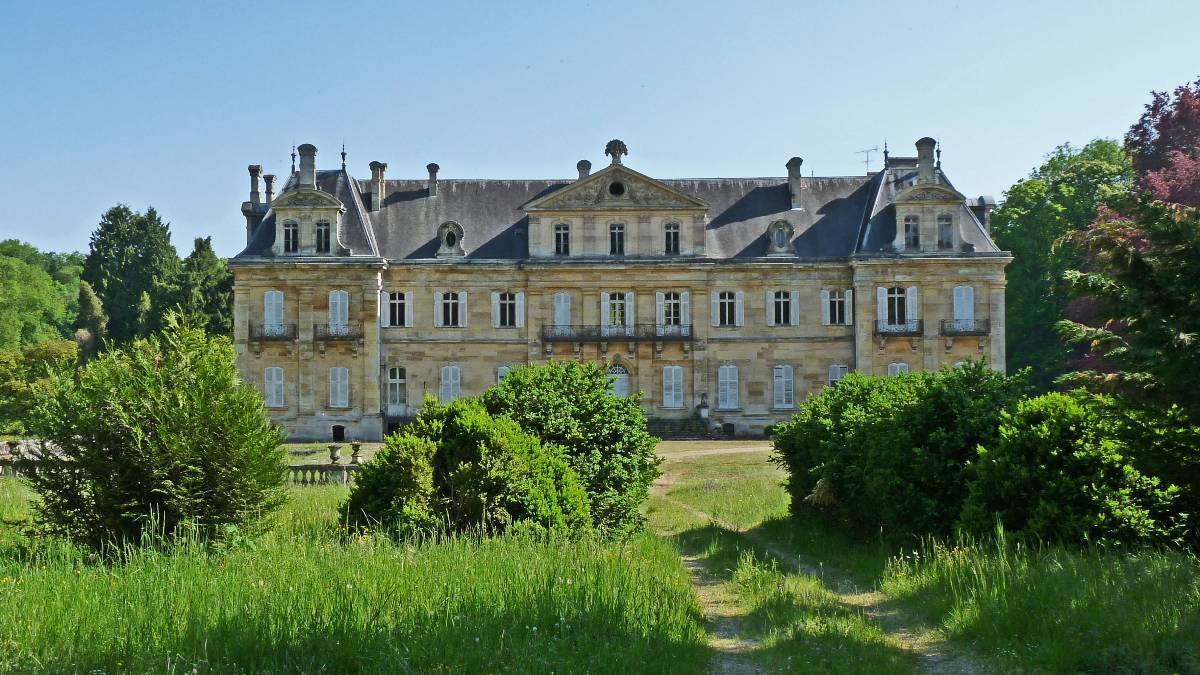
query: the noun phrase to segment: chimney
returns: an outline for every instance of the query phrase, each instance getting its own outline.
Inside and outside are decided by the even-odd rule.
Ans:
[[[250,176],[250,202],[255,205],[263,203],[260,188],[260,181],[263,176],[263,169],[261,165],[249,165],[248,169]]]
[[[369,210],[376,211],[381,208],[385,197],[385,174],[388,164],[376,161],[372,161],[369,165],[372,177],[372,196]]]
[[[297,148],[300,158],[300,163],[298,175],[298,187],[315,189],[316,185],[315,180],[316,176],[315,159],[317,152],[317,148],[311,144],[306,143]]]
[[[788,175],[788,186],[792,209],[797,209],[801,208],[801,168],[803,161],[800,157],[792,157],[786,164]]]
[[[577,164],[578,175],[579,179],[587,178],[590,174],[591,166],[591,162],[585,159],[581,159]]]
[[[931,184],[936,182],[936,177],[934,165],[934,150],[937,144],[933,138],[925,137],[916,142],[916,146],[918,153],[918,184]]]
[[[266,189],[265,201],[269,205],[273,200],[275,192],[274,187],[276,176],[274,175],[265,175],[264,178]]]
[[[440,168],[437,163],[431,163],[426,166],[428,173],[428,196],[433,197],[437,196],[438,192],[438,188],[437,175]]]
[[[990,234],[990,219],[992,211],[996,208],[996,202],[994,197],[985,195],[977,197],[976,205],[973,209],[979,218],[984,229]]]

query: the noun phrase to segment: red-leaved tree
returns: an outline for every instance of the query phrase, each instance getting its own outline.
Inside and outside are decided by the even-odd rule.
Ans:
[[[1138,121],[1126,134],[1125,142],[1138,175],[1138,188],[1151,193],[1155,199],[1190,206],[1200,206],[1200,78],[1191,83],[1179,86],[1172,92],[1153,92],[1153,98]]]

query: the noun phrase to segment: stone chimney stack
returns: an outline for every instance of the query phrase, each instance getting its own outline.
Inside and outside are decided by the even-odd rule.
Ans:
[[[584,159],[578,162],[577,165],[578,175],[579,179],[584,179],[590,175],[591,167],[591,161]]]
[[[801,208],[801,169],[803,161],[800,157],[792,157],[786,164],[788,175],[788,186],[792,209],[797,209]]]
[[[372,194],[370,206],[370,211],[376,211],[382,208],[385,196],[385,173],[387,168],[387,164],[379,161],[372,161],[369,165],[372,177]]]
[[[916,146],[918,153],[918,184],[932,184],[937,182],[934,163],[934,151],[937,143],[933,138],[925,137],[916,142]]]
[[[263,203],[262,196],[260,189],[260,182],[263,176],[263,169],[261,165],[249,165],[248,169],[250,176],[250,203],[257,205]]]
[[[311,144],[306,143],[297,148],[300,158],[298,177],[298,188],[316,188],[316,178],[315,157],[317,153],[317,148]]]
[[[428,196],[433,197],[437,196],[438,192],[438,182],[437,175],[440,168],[438,164],[434,163],[431,163],[426,166],[428,173]]]
[[[276,175],[265,175],[264,178],[266,190],[265,200],[268,205],[273,201],[275,192],[274,186],[276,178]]]

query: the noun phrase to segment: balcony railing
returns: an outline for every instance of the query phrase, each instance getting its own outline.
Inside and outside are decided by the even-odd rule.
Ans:
[[[582,342],[617,341],[691,341],[694,327],[690,324],[659,325],[655,324],[635,324],[631,325],[603,326],[597,325],[542,325],[542,340],[547,341]]]
[[[990,331],[989,319],[943,319],[940,323],[941,334],[949,336],[977,336],[988,335]]]
[[[920,336],[923,334],[923,321],[918,319],[899,322],[876,321],[875,326],[875,334],[883,336],[905,336],[909,337]]]
[[[272,341],[277,340],[281,341],[294,340],[297,338],[297,324],[254,324],[250,326],[250,340]]]
[[[346,324],[330,324],[326,323],[318,324],[314,324],[314,339],[322,341],[343,340],[355,340],[363,338],[363,331],[361,323],[355,322],[351,322]]]

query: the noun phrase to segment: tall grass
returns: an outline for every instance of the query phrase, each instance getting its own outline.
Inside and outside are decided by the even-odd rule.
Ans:
[[[1200,672],[1200,562],[1192,555],[1175,551],[1147,550],[1136,552],[1094,550],[1078,551],[1052,546],[1032,548],[1009,542],[1001,530],[992,541],[964,541],[952,546],[930,541],[915,550],[889,560],[881,586],[884,592],[913,602],[929,616],[937,617],[950,635],[971,640],[981,648],[1017,664],[1058,671],[1107,670]]]
[[[132,551],[121,564],[98,563],[70,544],[40,540],[0,548],[0,670],[143,672],[265,672],[325,671],[410,672],[467,671],[516,672],[698,669],[706,657],[701,613],[673,548],[648,534],[617,544],[529,537],[469,538],[403,545],[378,536],[341,536],[333,529],[344,488],[295,490],[294,499],[271,534],[238,542],[222,552],[187,544],[168,551]],[[12,500],[0,489],[0,509],[10,509]],[[10,529],[0,539],[16,540]]]

